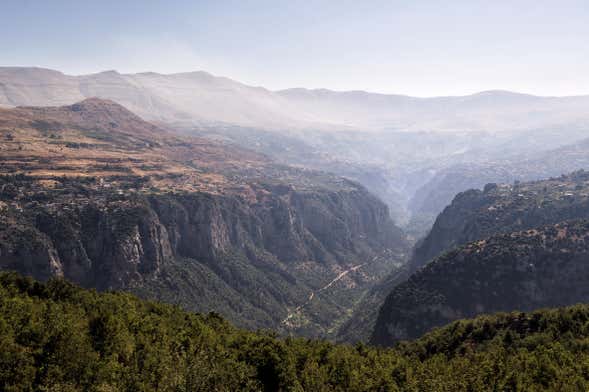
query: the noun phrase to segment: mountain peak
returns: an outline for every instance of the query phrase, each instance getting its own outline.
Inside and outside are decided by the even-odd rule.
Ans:
[[[107,70],[96,73],[95,75],[101,75],[108,76],[112,75],[113,76],[117,76],[121,75],[118,71],[114,70]]]
[[[142,134],[159,134],[162,132],[157,126],[145,121],[140,117],[133,113],[123,106],[111,100],[96,97],[92,97],[83,100],[72,105],[62,107],[57,109],[65,110],[77,122],[100,125],[107,128],[116,129],[125,133]]]
[[[136,115],[123,106],[111,100],[95,97],[91,97],[70,105],[62,106],[48,106],[44,107],[34,106],[20,106],[13,110],[23,115],[31,117],[73,125],[87,129],[98,129],[110,132],[115,131],[128,134],[160,136],[164,131],[158,127]]]
[[[121,114],[136,116],[121,105],[109,99],[105,99],[96,97],[91,97],[78,102],[73,104],[65,107],[75,112],[105,111],[112,113],[117,112]]]

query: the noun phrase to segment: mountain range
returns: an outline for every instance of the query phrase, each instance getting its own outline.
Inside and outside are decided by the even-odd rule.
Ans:
[[[426,234],[436,217],[458,192],[480,187],[489,182],[525,181],[549,177],[588,167],[580,151],[574,151],[575,146],[587,138],[589,127],[588,96],[541,97],[504,91],[489,91],[461,97],[421,98],[354,91],[339,92],[322,89],[312,90],[298,88],[278,91],[249,86],[230,79],[200,72],[163,75],[154,73],[126,74],[110,71],[87,75],[73,76],[42,68],[2,67],[0,71],[0,107],[69,105],[93,97],[112,100],[158,126],[188,135],[233,145],[271,157],[277,163],[308,169],[330,172],[361,184],[387,204],[393,220],[413,237],[418,238]],[[555,165],[543,164],[548,157]]]
[[[173,124],[210,126],[226,125],[267,129],[315,129],[376,131],[390,129],[409,131],[457,131],[461,130],[495,132],[511,131],[558,125],[564,122],[587,121],[589,117],[585,109],[589,103],[589,96],[555,97],[541,97],[504,91],[487,91],[467,96],[424,98],[353,91],[339,92],[322,89],[311,90],[299,88],[277,91],[246,85],[224,77],[218,77],[202,71],[167,75],[150,72],[134,74],[121,74],[115,71],[107,71],[95,74],[74,76],[47,69],[37,68],[1,67],[0,72],[0,105],[13,106],[55,106],[72,104],[85,98],[96,97],[114,100],[145,119]]]
[[[76,77],[38,68],[0,68],[0,230],[0,266],[45,280],[60,276],[89,288],[125,290],[201,312],[215,310],[239,326],[347,341],[368,340],[383,345],[418,336],[445,323],[486,312],[524,310],[585,301],[583,260],[586,256],[587,177],[588,153],[586,97],[538,97],[495,90],[464,97],[419,98],[358,92],[294,89],[273,92],[201,72],[167,75],[148,73],[125,75],[112,71]],[[574,284],[568,295],[558,296],[563,288],[550,280],[554,275]]]

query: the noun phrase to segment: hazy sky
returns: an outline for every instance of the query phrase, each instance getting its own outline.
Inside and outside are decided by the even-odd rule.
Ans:
[[[90,73],[110,69],[126,72],[152,71],[164,73],[203,70],[251,84],[276,89],[292,87],[322,87],[339,90],[355,89],[422,96],[465,94],[488,89],[506,89],[545,95],[589,94],[589,1],[496,0],[440,1],[316,1],[310,0],[218,1],[123,1],[0,0],[0,65],[39,66],[57,69],[70,74]]]

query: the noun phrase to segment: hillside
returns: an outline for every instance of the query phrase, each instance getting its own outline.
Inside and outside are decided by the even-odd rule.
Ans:
[[[545,180],[517,183],[511,185],[499,184],[488,184],[481,190],[471,190],[458,194],[439,216],[430,232],[417,246],[410,264],[415,270],[443,252],[466,243],[488,237],[495,234],[523,230],[570,219],[589,218],[589,172],[579,171],[571,174]]]
[[[70,105],[92,96],[111,100],[165,129],[172,128],[185,134],[228,143],[269,156],[277,163],[333,173],[361,184],[387,204],[393,220],[415,238],[420,238],[429,230],[435,218],[457,193],[492,182],[510,182],[515,179],[526,181],[554,176],[588,167],[581,151],[558,151],[554,149],[569,147],[587,137],[587,96],[565,97],[541,97],[504,91],[488,91],[466,96],[422,98],[364,92],[296,89],[273,91],[202,72],[192,72],[166,75],[154,73],[123,74],[113,71],[74,76],[47,69],[19,67],[0,67],[0,107]]]
[[[502,233],[509,233],[555,223],[570,219],[589,218],[589,173],[580,171],[568,175],[546,180],[508,185],[489,184],[482,190],[471,190],[458,194],[452,203],[438,217],[433,227],[426,237],[417,243],[407,264],[393,270],[390,275],[375,285],[363,296],[357,309],[347,322],[340,328],[338,338],[343,341],[367,341],[375,326],[380,307],[391,292],[397,285],[408,279],[410,275],[437,256],[472,241],[484,239],[490,236]]]
[[[587,122],[589,118],[585,111],[589,97],[540,97],[503,91],[488,91],[466,96],[425,98],[371,93],[362,91],[339,92],[322,89],[313,90],[295,89],[274,92],[261,87],[254,87],[223,77],[218,77],[202,71],[163,75],[151,72],[126,74],[110,71],[87,75],[73,76],[42,68],[2,67],[0,71],[0,105],[15,106],[55,106],[72,104],[85,98],[96,97],[113,100],[149,120],[175,124],[207,126],[236,126],[269,129],[329,129],[333,130],[352,129],[367,131],[394,129],[416,131],[447,131],[466,130],[487,132],[529,129],[579,121]]]
[[[386,351],[359,345],[354,347],[304,339],[278,339],[270,334],[247,332],[233,327],[215,314],[203,315],[187,313],[173,306],[141,301],[131,295],[119,292],[99,293],[80,289],[64,281],[56,280],[43,284],[11,274],[0,274],[0,339],[3,349],[0,356],[0,388],[5,391],[65,390],[72,391],[138,390],[145,391],[353,391],[396,390],[416,391],[445,390],[459,391],[524,390],[585,390],[589,385],[587,362],[589,355],[587,349],[589,310],[585,305],[526,313],[501,314],[460,321],[435,331],[419,340]]]
[[[513,233],[497,235],[465,245],[440,256],[415,273],[405,282],[394,288],[381,308],[371,342],[381,345],[389,345],[396,341],[418,337],[435,327],[443,325],[455,320],[498,311],[526,311],[546,307],[564,306],[589,301],[588,279],[589,275],[589,221],[571,221]]]
[[[556,177],[563,174],[583,169],[589,169],[589,140],[584,137],[574,141],[578,136],[587,134],[587,127],[581,127],[574,131],[575,127],[571,126],[561,130],[552,130],[541,143],[543,148],[537,149],[533,146],[544,138],[536,132],[532,132],[521,135],[506,146],[501,147],[501,153],[496,156],[492,153],[483,151],[479,152],[481,158],[477,161],[466,157],[464,162],[453,164],[449,164],[445,167],[431,168],[434,173],[415,191],[414,195],[408,202],[408,207],[413,213],[414,225],[421,221],[434,223],[435,217],[450,203],[456,194],[471,189],[482,189],[486,183],[512,183],[516,181],[534,181],[550,177]],[[562,132],[570,132],[565,137]],[[520,151],[514,146],[520,146]]]
[[[233,148],[203,139],[178,137],[145,121],[114,102],[96,99],[89,99],[69,106],[59,107],[21,107],[13,109],[0,109],[0,144],[2,172],[26,174],[41,178],[63,176],[72,177],[110,177],[116,184],[117,178],[143,178],[149,181],[149,185],[164,187],[169,186],[186,189],[219,192],[228,187],[228,177],[237,169],[244,173],[262,170],[268,165],[267,159],[246,150]]]
[[[145,297],[161,299],[198,311],[216,310],[240,326],[267,328],[313,336],[330,335],[355,307],[355,299],[404,259],[407,247],[403,234],[391,221],[387,207],[358,184],[328,174],[276,164],[262,155],[210,140],[179,136],[146,122],[114,102],[92,99],[71,106],[36,108],[27,107],[0,110],[0,222],[0,266],[45,279],[58,275],[89,288],[130,290]]]

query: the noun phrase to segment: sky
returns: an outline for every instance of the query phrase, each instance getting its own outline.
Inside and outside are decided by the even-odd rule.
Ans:
[[[70,74],[84,74],[113,69],[123,73],[145,72],[173,73],[201,70],[274,90],[296,87],[360,90],[421,96],[463,95],[485,90],[502,89],[541,95],[568,95],[589,94],[589,1],[496,0],[364,1],[333,0],[329,1],[299,0],[238,1],[128,0],[124,1],[0,0],[0,66],[36,66],[54,69]]]

